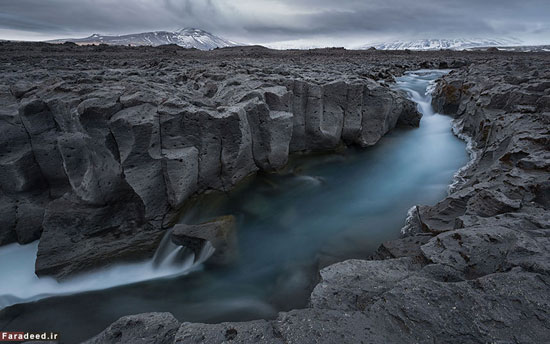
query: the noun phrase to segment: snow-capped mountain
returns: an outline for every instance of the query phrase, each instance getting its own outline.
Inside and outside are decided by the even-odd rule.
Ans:
[[[168,31],[159,31],[113,36],[94,34],[86,38],[72,39],[63,39],[48,41],[50,43],[57,43],[72,42],[83,45],[92,44],[122,45],[141,46],[156,46],[170,44],[175,44],[187,48],[196,48],[202,50],[210,50],[216,48],[235,46],[239,45],[238,43],[221,38],[203,30],[192,28],[185,28],[180,30],[172,32]]]
[[[550,52],[550,45],[521,45],[519,46],[499,46],[498,49],[502,51],[524,52]],[[475,47],[473,50],[477,50]]]
[[[403,50],[407,49],[412,50],[436,50],[445,49],[458,50],[475,48],[480,47],[488,47],[509,46],[520,45],[522,42],[516,39],[509,38],[495,39],[462,39],[421,39],[409,41],[396,41],[370,44],[362,46],[361,48],[366,49],[373,47],[380,50]]]

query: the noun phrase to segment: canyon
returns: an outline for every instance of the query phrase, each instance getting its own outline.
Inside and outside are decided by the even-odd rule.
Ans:
[[[0,171],[0,245],[39,241],[35,273],[61,280],[116,262],[149,259],[187,202],[199,194],[229,191],[257,171],[276,172],[284,168],[292,154],[338,150],[347,145],[370,148],[395,127],[418,127],[421,116],[407,94],[395,86],[395,78],[417,69],[452,69],[433,89],[433,109],[454,118],[454,133],[468,142],[472,160],[458,173],[447,197],[434,205],[419,205],[411,209],[401,238],[384,243],[368,260],[349,260],[324,267],[306,308],[282,312],[274,319],[215,324],[181,323],[169,313],[149,313],[121,318],[91,342],[116,342],[117,338],[146,338],[157,343],[232,342],[314,343],[319,342],[496,342],[541,342],[550,335],[548,294],[550,166],[550,78],[548,53],[470,52],[347,51],[342,49],[321,49],[305,51],[276,51],[258,47],[235,47],[203,52],[173,47],[119,47],[34,44],[0,42],[2,73],[0,84],[2,132]]]

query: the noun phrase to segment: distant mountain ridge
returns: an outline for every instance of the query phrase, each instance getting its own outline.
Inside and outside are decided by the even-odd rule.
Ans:
[[[467,39],[459,38],[457,39],[420,39],[408,41],[395,41],[370,44],[362,46],[361,48],[366,49],[373,47],[380,50],[403,50],[407,49],[412,50],[439,50],[443,49],[458,50],[486,47],[513,46],[520,45],[522,41],[512,38],[490,39]]]
[[[159,31],[122,35],[111,36],[107,35],[95,34],[85,38],[69,39],[61,39],[46,41],[49,43],[58,43],[71,42],[82,45],[95,44],[120,45],[145,46],[156,46],[170,44],[175,44],[187,48],[194,48],[202,50],[211,50],[217,48],[236,46],[241,44],[216,36],[204,30],[193,28],[185,28],[174,32],[168,31]]]
[[[502,51],[524,52],[550,52],[550,45],[521,45],[519,46],[499,46],[498,49]],[[480,50],[484,48],[482,48],[474,48],[471,50]]]

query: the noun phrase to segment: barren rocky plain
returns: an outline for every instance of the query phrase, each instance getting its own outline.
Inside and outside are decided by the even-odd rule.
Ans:
[[[280,313],[277,318],[246,322],[213,324],[181,323],[169,313],[128,314],[87,343],[548,343],[550,335],[550,54],[489,51],[446,51],[428,52],[322,49],[303,51],[277,51],[255,46],[219,49],[206,52],[175,47],[125,47],[60,45],[0,42],[0,245],[40,240],[36,264],[36,275],[61,279],[115,262],[150,258],[181,208],[192,196],[213,190],[226,191],[257,171],[276,171],[285,166],[290,154],[335,150],[347,145],[371,146],[396,126],[418,126],[420,117],[415,104],[393,86],[396,77],[417,69],[452,69],[436,85],[433,95],[434,110],[453,117],[455,134],[468,142],[472,161],[460,170],[447,198],[432,206],[419,205],[411,210],[401,238],[383,244],[370,260],[349,260],[323,268],[306,308]],[[0,316],[9,326],[10,308],[0,311]]]

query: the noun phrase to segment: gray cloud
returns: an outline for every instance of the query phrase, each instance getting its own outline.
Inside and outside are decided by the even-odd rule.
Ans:
[[[550,0],[484,0],[415,0],[258,0],[79,0],[1,0],[0,5],[0,29],[61,36],[68,35],[88,34],[93,32],[117,34],[153,30],[172,30],[182,27],[199,27],[225,37],[246,42],[264,42],[300,39],[329,39],[338,40],[352,37],[365,40],[383,36],[403,37],[500,36],[535,37],[550,36]]]

